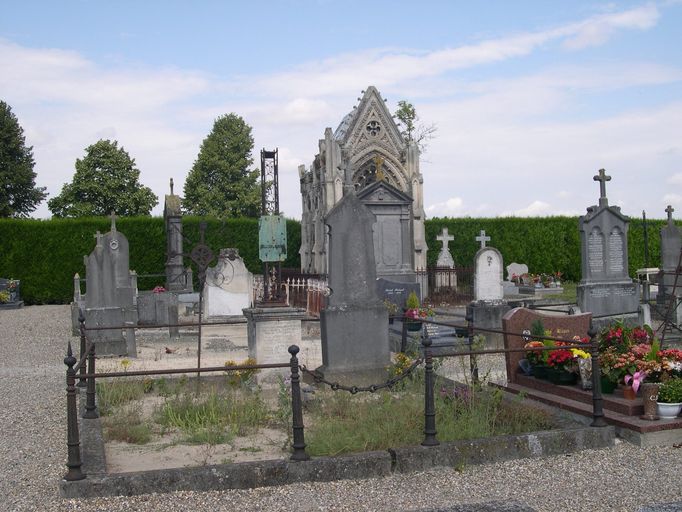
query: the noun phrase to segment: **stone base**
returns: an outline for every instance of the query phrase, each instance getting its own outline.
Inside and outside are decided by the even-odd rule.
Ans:
[[[510,305],[505,302],[490,302],[479,301],[470,303],[467,307],[467,312],[472,314],[474,326],[478,328],[502,329],[502,318],[506,313],[512,309]],[[487,348],[502,347],[502,335],[495,333],[483,333],[487,339]]]
[[[590,312],[596,317],[612,316],[617,317],[631,315],[637,316],[639,307],[639,283],[632,282],[630,279],[625,281],[588,283],[580,283],[577,288],[577,302],[581,311],[586,312]]]
[[[346,385],[365,385],[369,383],[379,383],[386,380],[386,369],[390,364],[390,355],[388,335],[388,312],[381,302],[376,301],[364,304],[331,306],[321,312],[321,339],[323,364],[319,369],[324,376],[331,375],[357,375],[358,381],[340,383]],[[361,375],[378,376],[380,372],[383,376],[383,380],[368,382]]]
[[[387,367],[380,368],[362,369],[344,372],[330,370],[323,365],[315,369],[319,373],[328,381],[346,386],[368,386],[373,384],[378,385],[387,381],[389,377]],[[304,381],[311,384],[314,382],[312,378],[305,376]]]
[[[123,330],[119,329],[105,329],[107,330],[86,331],[86,338],[96,343],[96,356],[123,356],[128,355],[127,341],[123,334]],[[97,327],[118,326],[122,326],[124,322],[122,309],[115,307],[106,307],[102,308],[89,308],[85,310],[86,328]]]
[[[4,303],[0,304],[0,309],[19,309],[23,307],[24,303],[23,301],[18,301],[14,302]]]
[[[528,295],[544,296],[549,295],[558,295],[562,294],[564,290],[562,287],[548,288],[539,288],[531,286],[520,286],[518,289],[519,294]]]
[[[285,307],[259,307],[243,309],[243,313],[247,320],[247,332],[249,357],[255,359],[258,364],[283,363],[288,363],[290,358],[288,351],[289,346],[294,345],[301,346],[301,321],[305,316],[305,310],[299,308]],[[287,377],[291,373],[289,367],[284,368],[261,370],[256,374],[256,382],[264,384],[275,384],[278,380],[278,376]]]

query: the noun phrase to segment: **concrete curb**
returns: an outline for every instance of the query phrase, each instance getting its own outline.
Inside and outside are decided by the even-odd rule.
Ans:
[[[335,457],[321,457],[303,462],[279,460],[240,463],[117,474],[88,474],[86,479],[72,482],[60,481],[60,493],[67,498],[147,494],[180,491],[204,491],[285,485],[300,482],[371,478],[420,471],[440,466],[456,467],[522,458],[542,457],[614,446],[615,430],[610,426],[601,428],[586,427],[445,443],[435,447],[414,446]],[[99,428],[99,420],[82,420],[83,430]],[[101,441],[101,436],[87,434],[87,440]],[[84,447],[84,460],[93,447]],[[93,453],[101,453],[97,447]]]

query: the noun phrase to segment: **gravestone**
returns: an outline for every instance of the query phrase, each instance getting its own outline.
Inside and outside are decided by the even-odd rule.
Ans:
[[[521,264],[514,262],[506,266],[507,275],[506,279],[503,283],[504,295],[515,295],[519,294],[519,283],[521,283],[521,276],[528,273],[528,266],[525,264]],[[515,283],[512,279],[516,276],[517,280]]]
[[[524,308],[515,308],[508,311],[502,318],[502,328],[504,332],[504,349],[522,349],[527,342],[524,338],[523,331],[529,331],[534,321],[541,320],[545,329],[551,331],[553,337],[570,340],[575,336],[586,337],[592,316],[590,312],[574,315],[550,315]],[[515,383],[520,372],[519,361],[525,357],[525,352],[506,352],[505,359],[508,383]]]
[[[420,299],[420,285],[417,283],[410,283],[390,281],[386,279],[380,278],[376,280],[377,284],[377,294],[381,300],[386,300],[396,304],[400,308],[405,308],[407,298],[413,290]]]
[[[380,179],[357,193],[358,199],[375,215],[376,221],[372,235],[372,245],[374,249],[374,257],[376,265],[376,276],[386,285],[386,289],[377,288],[379,296],[386,295],[388,290],[400,287],[404,283],[416,283],[417,279],[414,267],[414,238],[410,230],[410,222],[412,199],[407,195],[384,180]]]
[[[448,228],[444,227],[440,235],[435,238],[442,243],[442,246],[436,262],[435,283],[436,291],[443,289],[457,289],[457,275],[454,270],[455,262],[449,250],[448,243],[454,240],[453,236],[448,233]],[[442,269],[453,269],[451,270],[440,270]]]
[[[193,292],[193,282],[189,280],[183,264],[183,244],[182,221],[181,198],[173,193],[173,180],[171,177],[170,182],[170,194],[165,196],[164,211],[164,217],[167,243],[165,271],[166,275],[166,290],[174,292]]]
[[[376,273],[373,245],[373,227],[377,217],[353,194],[347,194],[331,210],[324,221],[329,226],[329,282],[330,294],[326,308],[320,312],[321,325],[322,366],[317,369],[325,378],[349,385],[361,385],[384,382],[386,376],[386,368],[390,363],[387,310],[377,296],[375,287]]]
[[[680,256],[682,249],[680,230],[676,225],[672,217],[674,210],[670,204],[666,209],[667,217],[667,224],[660,230],[661,252],[661,269],[664,273],[659,286],[659,297],[663,294],[663,300],[667,303],[670,297],[674,295],[678,298],[682,297],[682,278],[678,278],[677,286],[675,290],[675,273],[680,263]]]
[[[98,232],[95,236],[96,246],[92,253],[84,258],[86,270],[85,318],[87,327],[119,327],[123,325],[135,325],[137,321],[137,311],[134,301],[135,289],[132,282],[129,267],[129,245],[126,237],[116,229],[115,217],[112,213],[111,231],[103,235]],[[98,355],[123,355],[136,356],[134,329],[107,329],[98,331],[88,331],[88,337],[97,343],[96,351]]]
[[[207,268],[203,296],[204,313],[207,318],[224,316],[243,315],[243,309],[251,307],[252,303],[253,277],[246,267],[236,248],[221,249],[216,266]]]
[[[2,294],[6,296],[6,301],[0,302],[0,309],[18,309],[22,307],[24,303],[21,299],[20,284],[20,280],[0,278],[0,292],[6,292]]]
[[[503,297],[503,261],[501,253],[495,248],[486,246],[486,242],[490,241],[490,237],[486,236],[482,229],[480,235],[475,239],[481,243],[481,247],[474,257],[474,301],[500,301]]]
[[[597,323],[606,324],[617,318],[623,317],[626,322],[634,323],[638,322],[639,300],[639,286],[628,276],[628,256],[627,235],[629,220],[617,206],[609,206],[605,188],[610,178],[602,168],[594,179],[600,182],[600,192],[599,205],[588,207],[586,215],[579,217],[579,225],[581,245],[581,259],[582,279],[577,288],[577,303],[582,312],[590,312],[596,317],[600,317]]]

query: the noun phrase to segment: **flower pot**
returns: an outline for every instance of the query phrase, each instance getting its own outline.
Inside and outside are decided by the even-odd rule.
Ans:
[[[623,390],[623,397],[626,399],[630,400],[634,400],[637,398],[637,394],[634,390],[632,386],[628,385],[627,385],[622,388]]]
[[[579,370],[581,381],[581,386],[583,390],[592,390],[592,363],[591,359],[580,358],[578,361]]]
[[[546,380],[548,377],[548,367],[544,365],[536,365],[532,367],[532,374],[535,378],[542,379]]]
[[[617,386],[617,383],[610,380],[602,376],[600,380],[602,393],[607,394],[613,394],[613,393]]]
[[[682,403],[671,403],[657,402],[657,412],[658,416],[662,419],[676,419],[682,409]]]
[[[548,380],[554,384],[561,385],[572,385],[576,383],[578,378],[578,375],[572,372],[562,369],[550,368],[547,370]]]
[[[407,330],[411,332],[417,332],[421,330],[422,326],[422,322],[418,320],[408,320],[407,323]]]

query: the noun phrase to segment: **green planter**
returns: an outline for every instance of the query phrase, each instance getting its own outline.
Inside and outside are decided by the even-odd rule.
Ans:
[[[547,366],[543,365],[535,365],[532,369],[532,375],[536,378],[545,380],[548,379],[548,372],[549,368]]]
[[[607,394],[613,394],[617,386],[617,383],[610,380],[602,376],[600,380],[601,384],[601,389],[602,393]]]
[[[422,322],[417,320],[409,320],[411,321],[407,321],[407,330],[411,332],[416,332],[421,330],[422,326]]]
[[[573,385],[578,381],[578,376],[576,373],[567,371],[562,369],[548,368],[547,371],[548,380],[552,383],[558,385]]]

